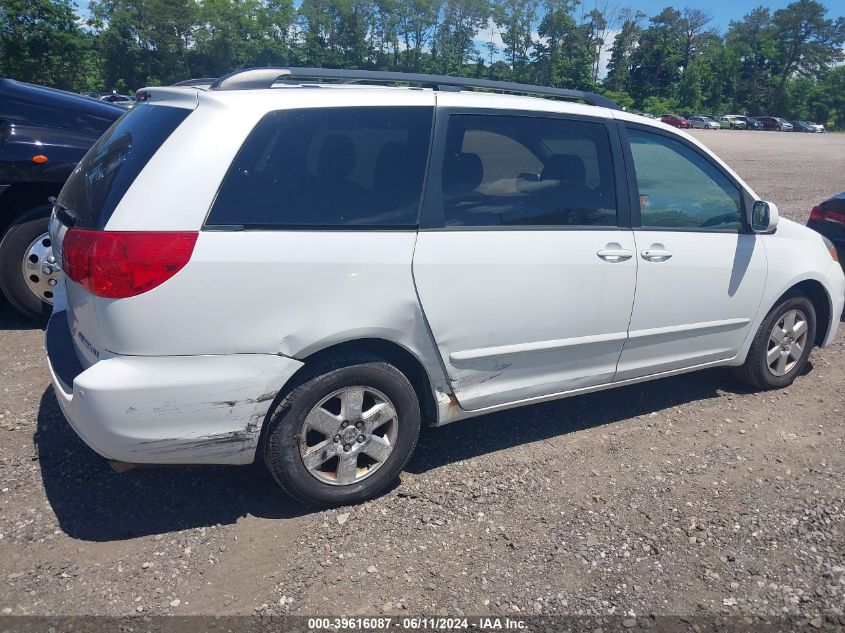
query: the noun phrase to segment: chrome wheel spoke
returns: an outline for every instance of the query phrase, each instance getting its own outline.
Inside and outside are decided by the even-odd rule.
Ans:
[[[302,455],[303,462],[309,470],[317,469],[337,454],[336,444],[329,439],[322,442],[308,449],[308,451]]]
[[[341,397],[342,404],[341,407],[341,419],[353,423],[360,420],[362,416],[362,411],[364,395],[364,388],[355,386],[346,389]]]
[[[806,334],[807,330],[807,325],[806,321],[800,321],[795,324],[791,333],[792,337],[796,340],[799,340],[802,336]]]
[[[363,447],[363,452],[378,462],[385,462],[392,451],[393,447],[383,438],[373,435]]]
[[[786,372],[786,366],[789,355],[789,353],[785,351],[781,351],[776,364],[776,370],[780,376]]]
[[[770,366],[779,358],[782,350],[780,346],[776,345],[775,347],[771,348],[767,354],[767,364]]]
[[[786,335],[786,331],[776,324],[770,336],[770,340],[777,343],[780,343]]]
[[[783,322],[783,329],[787,332],[791,332],[794,330],[796,319],[796,311],[793,310],[784,315]]]
[[[324,409],[320,407],[316,407],[306,416],[305,424],[310,428],[319,432],[328,437],[332,437],[340,428],[342,420]]]
[[[792,346],[789,354],[796,362],[800,359],[803,353],[803,346],[796,341]]]
[[[339,484],[347,484],[352,483],[355,481],[357,473],[357,453],[352,454],[340,452],[339,459],[336,475],[336,479]]]
[[[378,404],[367,411],[364,416],[365,429],[370,432],[374,431],[396,417],[396,413],[394,408],[389,404],[385,402]]]

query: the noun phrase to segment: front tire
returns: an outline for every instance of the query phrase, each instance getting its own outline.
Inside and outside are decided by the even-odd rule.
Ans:
[[[816,332],[816,314],[812,302],[804,294],[797,294],[787,299],[772,309],[763,321],[751,345],[745,363],[733,370],[738,379],[760,390],[768,390],[788,387],[805,368],[815,340]]]
[[[286,393],[271,415],[263,448],[263,457],[272,476],[287,493],[305,504],[331,506],[359,503],[384,491],[397,477],[409,459],[417,443],[421,421],[420,406],[413,386],[398,369],[377,356],[360,352],[325,361],[307,370],[293,389]]]
[[[49,317],[52,310],[53,286],[49,285],[51,279],[59,281],[61,273],[54,269],[53,261],[48,261],[52,256],[52,248],[47,231],[51,206],[45,206],[32,209],[14,222],[0,240],[0,289],[14,308],[29,318],[42,321]],[[49,275],[44,272],[45,264],[51,270]]]

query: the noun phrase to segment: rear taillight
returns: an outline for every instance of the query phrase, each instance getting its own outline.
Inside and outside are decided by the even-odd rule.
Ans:
[[[173,276],[188,263],[198,236],[198,232],[129,232],[70,229],[65,235],[62,245],[62,265],[67,276],[97,296],[109,298],[124,298],[139,295],[160,285]]]
[[[812,210],[810,216],[809,221],[814,222],[828,222],[845,226],[845,213],[834,211],[816,206]]]

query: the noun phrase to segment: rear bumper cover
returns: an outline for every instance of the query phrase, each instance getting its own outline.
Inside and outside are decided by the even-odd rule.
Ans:
[[[83,370],[74,351],[65,311],[52,315],[45,339],[48,361],[58,402],[71,427],[96,452],[109,459],[140,464],[244,464],[253,461],[264,419],[275,397],[285,383],[303,365],[299,361],[282,356],[259,354],[149,357],[117,356],[102,360]]]

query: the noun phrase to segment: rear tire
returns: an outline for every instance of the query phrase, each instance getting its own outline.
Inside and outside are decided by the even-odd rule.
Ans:
[[[735,375],[741,381],[760,390],[768,390],[788,387],[804,369],[815,341],[816,331],[816,314],[812,302],[804,294],[797,294],[788,298],[771,310],[761,324],[751,344],[744,365],[732,369]]]
[[[421,420],[420,406],[413,386],[399,370],[378,356],[360,351],[324,361],[305,371],[292,389],[284,395],[270,417],[263,447],[263,457],[273,478],[289,495],[306,505],[333,506],[358,503],[382,493],[397,477],[408,461],[417,443]]]
[[[50,289],[46,287],[35,289],[36,285],[44,285],[43,273],[40,269],[41,260],[30,265],[31,270],[24,271],[25,260],[29,255],[29,248],[43,236],[46,236],[51,206],[45,206],[32,209],[16,220],[5,233],[0,241],[0,289],[13,307],[29,318],[41,321],[46,320],[52,311],[52,297],[44,294],[52,294]],[[25,275],[38,277],[38,282],[28,281]]]

